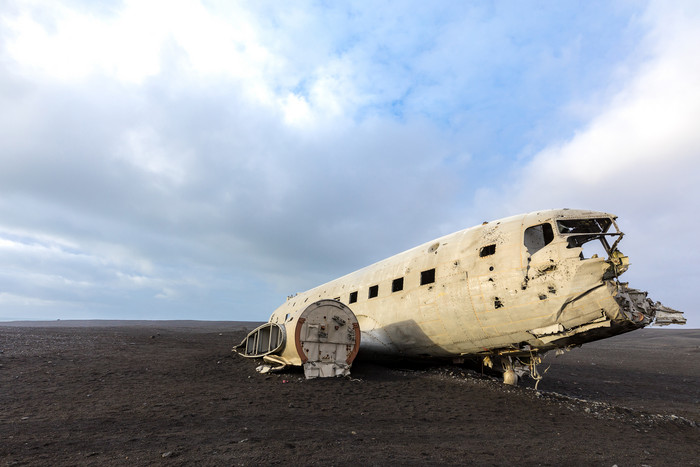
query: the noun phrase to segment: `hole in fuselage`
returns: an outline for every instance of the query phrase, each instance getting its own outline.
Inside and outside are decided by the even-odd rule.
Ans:
[[[496,249],[496,245],[492,244],[482,247],[479,253],[479,257],[483,257],[495,254]]]

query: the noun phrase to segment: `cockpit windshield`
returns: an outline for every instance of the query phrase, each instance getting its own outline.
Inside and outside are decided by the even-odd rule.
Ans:
[[[572,219],[558,220],[557,225],[560,233],[565,235],[568,234],[601,233],[607,232],[612,222],[610,218],[592,218],[590,219]]]
[[[607,252],[609,248],[604,238],[605,235],[618,235],[617,233],[607,234],[608,230],[612,224],[612,219],[608,218],[590,218],[588,219],[569,219],[557,220],[557,226],[559,233],[567,237],[568,248],[572,248],[579,247],[592,240],[600,238]]]

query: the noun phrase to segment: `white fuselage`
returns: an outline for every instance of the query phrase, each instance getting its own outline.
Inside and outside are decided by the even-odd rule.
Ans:
[[[450,234],[401,253],[290,298],[271,315],[270,322],[281,324],[290,322],[310,304],[321,299],[336,299],[349,306],[357,317],[362,335],[360,354],[373,352],[411,356],[442,357],[550,349],[578,334],[582,334],[598,328],[607,328],[607,333],[615,334],[639,327],[649,322],[635,324],[636,315],[623,312],[616,297],[620,291],[615,277],[602,278],[613,268],[609,258],[583,258],[581,247],[571,245],[557,220],[606,219],[614,225],[615,215],[600,212],[573,210],[549,210],[506,218]]]

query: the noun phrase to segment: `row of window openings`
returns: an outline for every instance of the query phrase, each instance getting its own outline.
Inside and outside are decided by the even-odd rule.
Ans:
[[[421,272],[421,276],[420,285],[430,284],[435,282],[435,268],[424,271]],[[479,255],[481,257],[489,256],[495,254],[496,247],[495,243],[481,248]],[[404,284],[404,278],[403,277],[392,280],[392,293],[403,290]],[[368,300],[378,296],[379,289],[379,285],[373,285],[368,290]],[[349,304],[357,302],[358,296],[358,291],[350,292],[349,299]],[[340,300],[340,297],[336,297],[335,300]]]
[[[435,268],[428,270],[421,272],[420,286],[436,282],[435,281]],[[392,293],[402,291],[404,287],[404,278],[403,277],[392,280]],[[377,297],[379,292],[379,285],[374,285],[368,288],[368,300]],[[357,302],[358,296],[358,291],[350,292],[349,299],[349,303],[353,303]],[[338,296],[335,300],[339,300]]]
[[[554,235],[550,224],[546,223],[526,228],[524,242],[530,254],[534,253],[548,244],[553,240]],[[435,268],[421,272],[421,280],[420,285],[430,284],[435,282]],[[494,255],[496,250],[496,243],[482,247],[478,255],[482,257]],[[392,280],[392,293],[403,290],[404,278],[403,277]],[[368,291],[368,300],[378,296],[379,289],[379,285],[372,285]],[[349,303],[353,303],[357,302],[358,296],[358,291],[350,292],[349,299]],[[340,297],[336,297],[335,300],[340,300]]]

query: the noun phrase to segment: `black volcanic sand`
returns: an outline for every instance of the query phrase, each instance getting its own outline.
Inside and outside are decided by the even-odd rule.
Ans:
[[[642,330],[575,349],[559,357],[548,355],[540,369],[549,368],[537,391],[529,378],[516,388],[504,387],[500,380],[460,366],[429,366],[404,363],[390,365],[357,360],[350,378],[304,380],[300,369],[270,376],[256,373],[257,362],[231,354],[230,349],[242,339],[254,323],[140,322],[95,323],[59,322],[47,327],[0,324],[0,464],[7,465],[147,465],[365,464],[578,465],[637,466],[700,465],[700,330]]]

